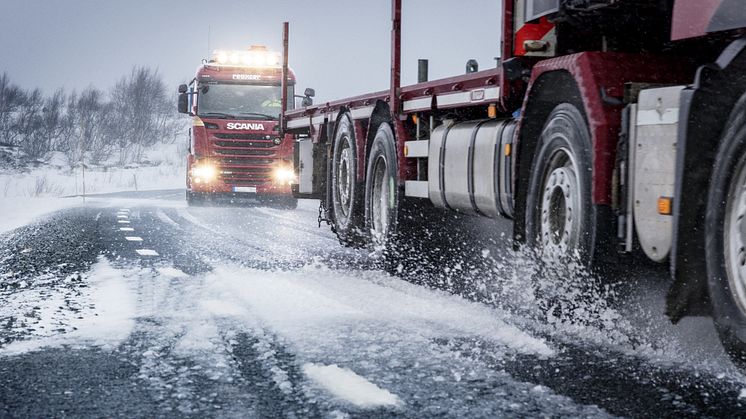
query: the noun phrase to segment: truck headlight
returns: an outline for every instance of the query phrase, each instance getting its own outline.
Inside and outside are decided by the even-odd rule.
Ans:
[[[274,170],[273,175],[275,182],[282,184],[291,184],[295,180],[295,176],[294,171],[288,168],[281,167]]]
[[[192,169],[192,177],[195,183],[208,183],[213,181],[217,178],[218,172],[217,168],[213,165],[208,163],[204,163],[196,166]]]

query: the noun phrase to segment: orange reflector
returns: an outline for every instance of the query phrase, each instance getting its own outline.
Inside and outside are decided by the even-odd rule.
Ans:
[[[511,144],[509,143],[504,145],[504,152],[505,156],[510,156],[512,151],[511,148]]]
[[[497,117],[497,113],[496,106],[495,104],[490,104],[488,107],[488,117],[493,119]]]
[[[404,149],[404,153],[405,157],[408,156],[408,146],[405,145]]]
[[[418,120],[418,118],[416,114],[412,114],[412,119],[413,123],[417,124]]]
[[[672,198],[670,197],[659,197],[658,200],[658,211],[660,215],[671,215],[672,213]]]

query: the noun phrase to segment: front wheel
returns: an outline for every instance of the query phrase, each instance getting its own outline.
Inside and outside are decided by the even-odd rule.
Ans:
[[[705,253],[708,276],[708,285],[714,321],[723,346],[736,364],[742,368],[746,367],[746,219],[746,136],[746,94],[744,94],[735,106],[725,127],[716,158],[707,201],[705,229]]]
[[[591,141],[585,118],[575,106],[564,102],[553,109],[544,126],[532,166],[527,201],[527,211],[526,226],[528,244],[539,252],[543,258],[555,261],[559,259],[574,258],[589,266],[595,251],[597,222],[591,202]]]
[[[393,244],[393,240],[398,231],[398,223],[399,201],[397,160],[394,136],[389,124],[384,123],[379,126],[371,147],[367,165],[365,195],[365,215],[366,227],[374,247],[388,247]]]
[[[204,206],[206,199],[204,193],[194,192],[187,190],[186,193],[186,200],[188,206]]]

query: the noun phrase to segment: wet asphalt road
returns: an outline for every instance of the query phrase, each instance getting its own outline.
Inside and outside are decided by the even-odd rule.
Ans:
[[[565,309],[547,314],[527,282],[537,274],[530,260],[510,253],[501,237],[507,226],[488,220],[449,219],[426,244],[392,265],[368,250],[342,248],[327,227],[317,228],[315,202],[304,202],[294,211],[250,205],[186,208],[181,190],[101,195],[88,200],[84,207],[63,211],[0,237],[0,417],[610,417],[746,417],[746,379],[732,367],[719,347],[709,319],[688,319],[674,327],[661,314],[666,277],[652,267],[619,276],[616,288],[588,287],[589,277],[566,272],[546,275],[546,284],[560,279],[568,296],[583,290]],[[312,371],[336,371],[337,367],[353,372],[382,391],[380,400],[366,401],[334,388],[334,381],[352,389],[355,381],[317,376]]]

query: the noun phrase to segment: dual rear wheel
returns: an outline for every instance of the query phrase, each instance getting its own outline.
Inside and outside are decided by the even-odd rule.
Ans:
[[[357,177],[359,160],[353,125],[349,115],[344,115],[338,124],[333,147],[333,155],[331,171],[331,207],[333,219],[333,228],[341,243],[348,246],[361,246],[369,244],[378,247],[388,244],[397,231],[399,200],[396,150],[393,132],[388,123],[381,123],[372,142],[365,168],[365,182],[358,182]]]

